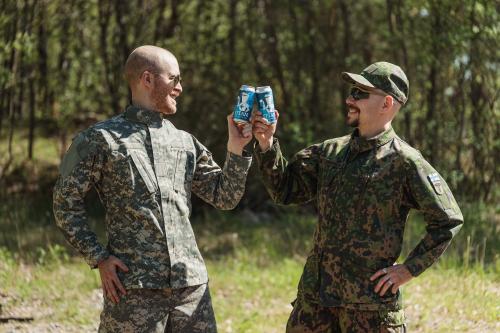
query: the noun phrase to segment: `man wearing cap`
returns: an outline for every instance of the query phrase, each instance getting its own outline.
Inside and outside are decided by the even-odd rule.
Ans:
[[[61,174],[54,189],[54,212],[56,223],[72,246],[80,252],[90,266],[99,269],[105,300],[98,332],[128,332],[211,333],[217,331],[208,285],[207,271],[189,221],[192,192],[218,209],[233,209],[244,193],[246,176],[251,162],[251,156],[245,156],[242,149],[252,138],[250,125],[239,132],[231,117],[227,118],[229,135],[225,165],[222,169],[217,165],[209,151],[191,134],[177,129],[166,117],[176,112],[176,99],[182,92],[179,65],[174,55],[165,49],[153,46],[141,46],[131,53],[125,65],[125,77],[132,92],[132,102],[121,114],[92,126],[76,136],[60,167]],[[96,190],[106,210],[107,246],[103,246],[89,226],[84,203],[85,196],[93,186]]]
[[[406,76],[400,67],[386,62],[377,62],[364,69],[361,74],[343,73],[342,78],[352,85],[347,101],[347,124],[355,129],[351,135],[327,140],[298,152],[289,163],[283,156],[278,141],[274,136],[276,124],[269,125],[260,115],[254,118],[254,135],[258,142],[254,152],[267,189],[274,201],[280,204],[296,204],[315,200],[319,216],[314,235],[314,245],[307,259],[287,326],[287,332],[405,332],[405,321],[401,300],[400,287],[425,270],[443,253],[463,223],[462,214],[445,181],[418,151],[399,138],[390,123],[408,98],[409,84]],[[425,236],[401,265],[395,263],[401,252],[405,224],[411,207],[421,211],[427,224]]]

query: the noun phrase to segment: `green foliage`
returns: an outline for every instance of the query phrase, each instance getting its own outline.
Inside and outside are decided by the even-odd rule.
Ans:
[[[128,55],[138,45],[153,44],[172,50],[178,58],[184,79],[178,114],[172,117],[176,125],[193,133],[219,157],[223,157],[226,137],[225,115],[230,112],[239,86],[244,83],[272,86],[280,116],[278,135],[289,155],[309,144],[348,133],[349,129],[344,124],[344,102],[348,87],[339,79],[342,71],[358,72],[372,62],[384,60],[400,64],[410,79],[410,100],[394,123],[398,133],[423,153],[466,199],[498,201],[498,190],[495,185],[499,175],[494,159],[500,152],[498,117],[499,66],[498,47],[499,42],[498,11],[494,0],[442,1],[331,1],[327,0],[301,1],[282,0],[150,1],[146,3],[126,1],[22,1],[2,2],[0,20],[0,140],[9,141],[8,131],[35,126],[46,130],[25,138],[29,142],[45,135],[59,139],[61,154],[75,133],[92,123],[120,112],[128,101],[128,91],[120,71]],[[258,188],[251,186],[251,199],[258,197]],[[13,168],[4,162],[4,175]],[[35,146],[34,155],[44,155]]]
[[[36,249],[37,263],[41,265],[59,265],[67,263],[69,260],[69,256],[65,248],[60,245],[57,244],[53,245],[49,245],[47,249],[41,248],[40,247]]]

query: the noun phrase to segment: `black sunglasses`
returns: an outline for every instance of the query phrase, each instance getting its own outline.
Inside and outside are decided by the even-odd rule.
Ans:
[[[350,96],[355,100],[368,99],[370,94],[373,94],[382,96],[386,96],[386,94],[375,92],[377,91],[370,91],[364,90],[359,87],[355,86],[352,86],[349,95]]]
[[[360,88],[356,87],[351,87],[349,95],[350,96],[355,100],[368,99],[370,94],[369,92],[361,90]]]

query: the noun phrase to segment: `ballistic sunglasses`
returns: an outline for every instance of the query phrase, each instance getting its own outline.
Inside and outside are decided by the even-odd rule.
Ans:
[[[388,94],[381,93],[381,92],[364,90],[358,86],[352,86],[349,95],[350,96],[355,100],[357,100],[368,99],[370,94],[373,94],[382,96],[386,96]]]

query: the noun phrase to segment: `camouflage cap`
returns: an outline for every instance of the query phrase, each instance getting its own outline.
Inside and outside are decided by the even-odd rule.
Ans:
[[[404,72],[399,66],[386,62],[377,62],[372,64],[363,70],[360,74],[356,74],[345,72],[342,73],[343,80],[366,88],[377,88],[394,97],[400,104],[405,104],[408,98],[409,90],[409,82]]]

